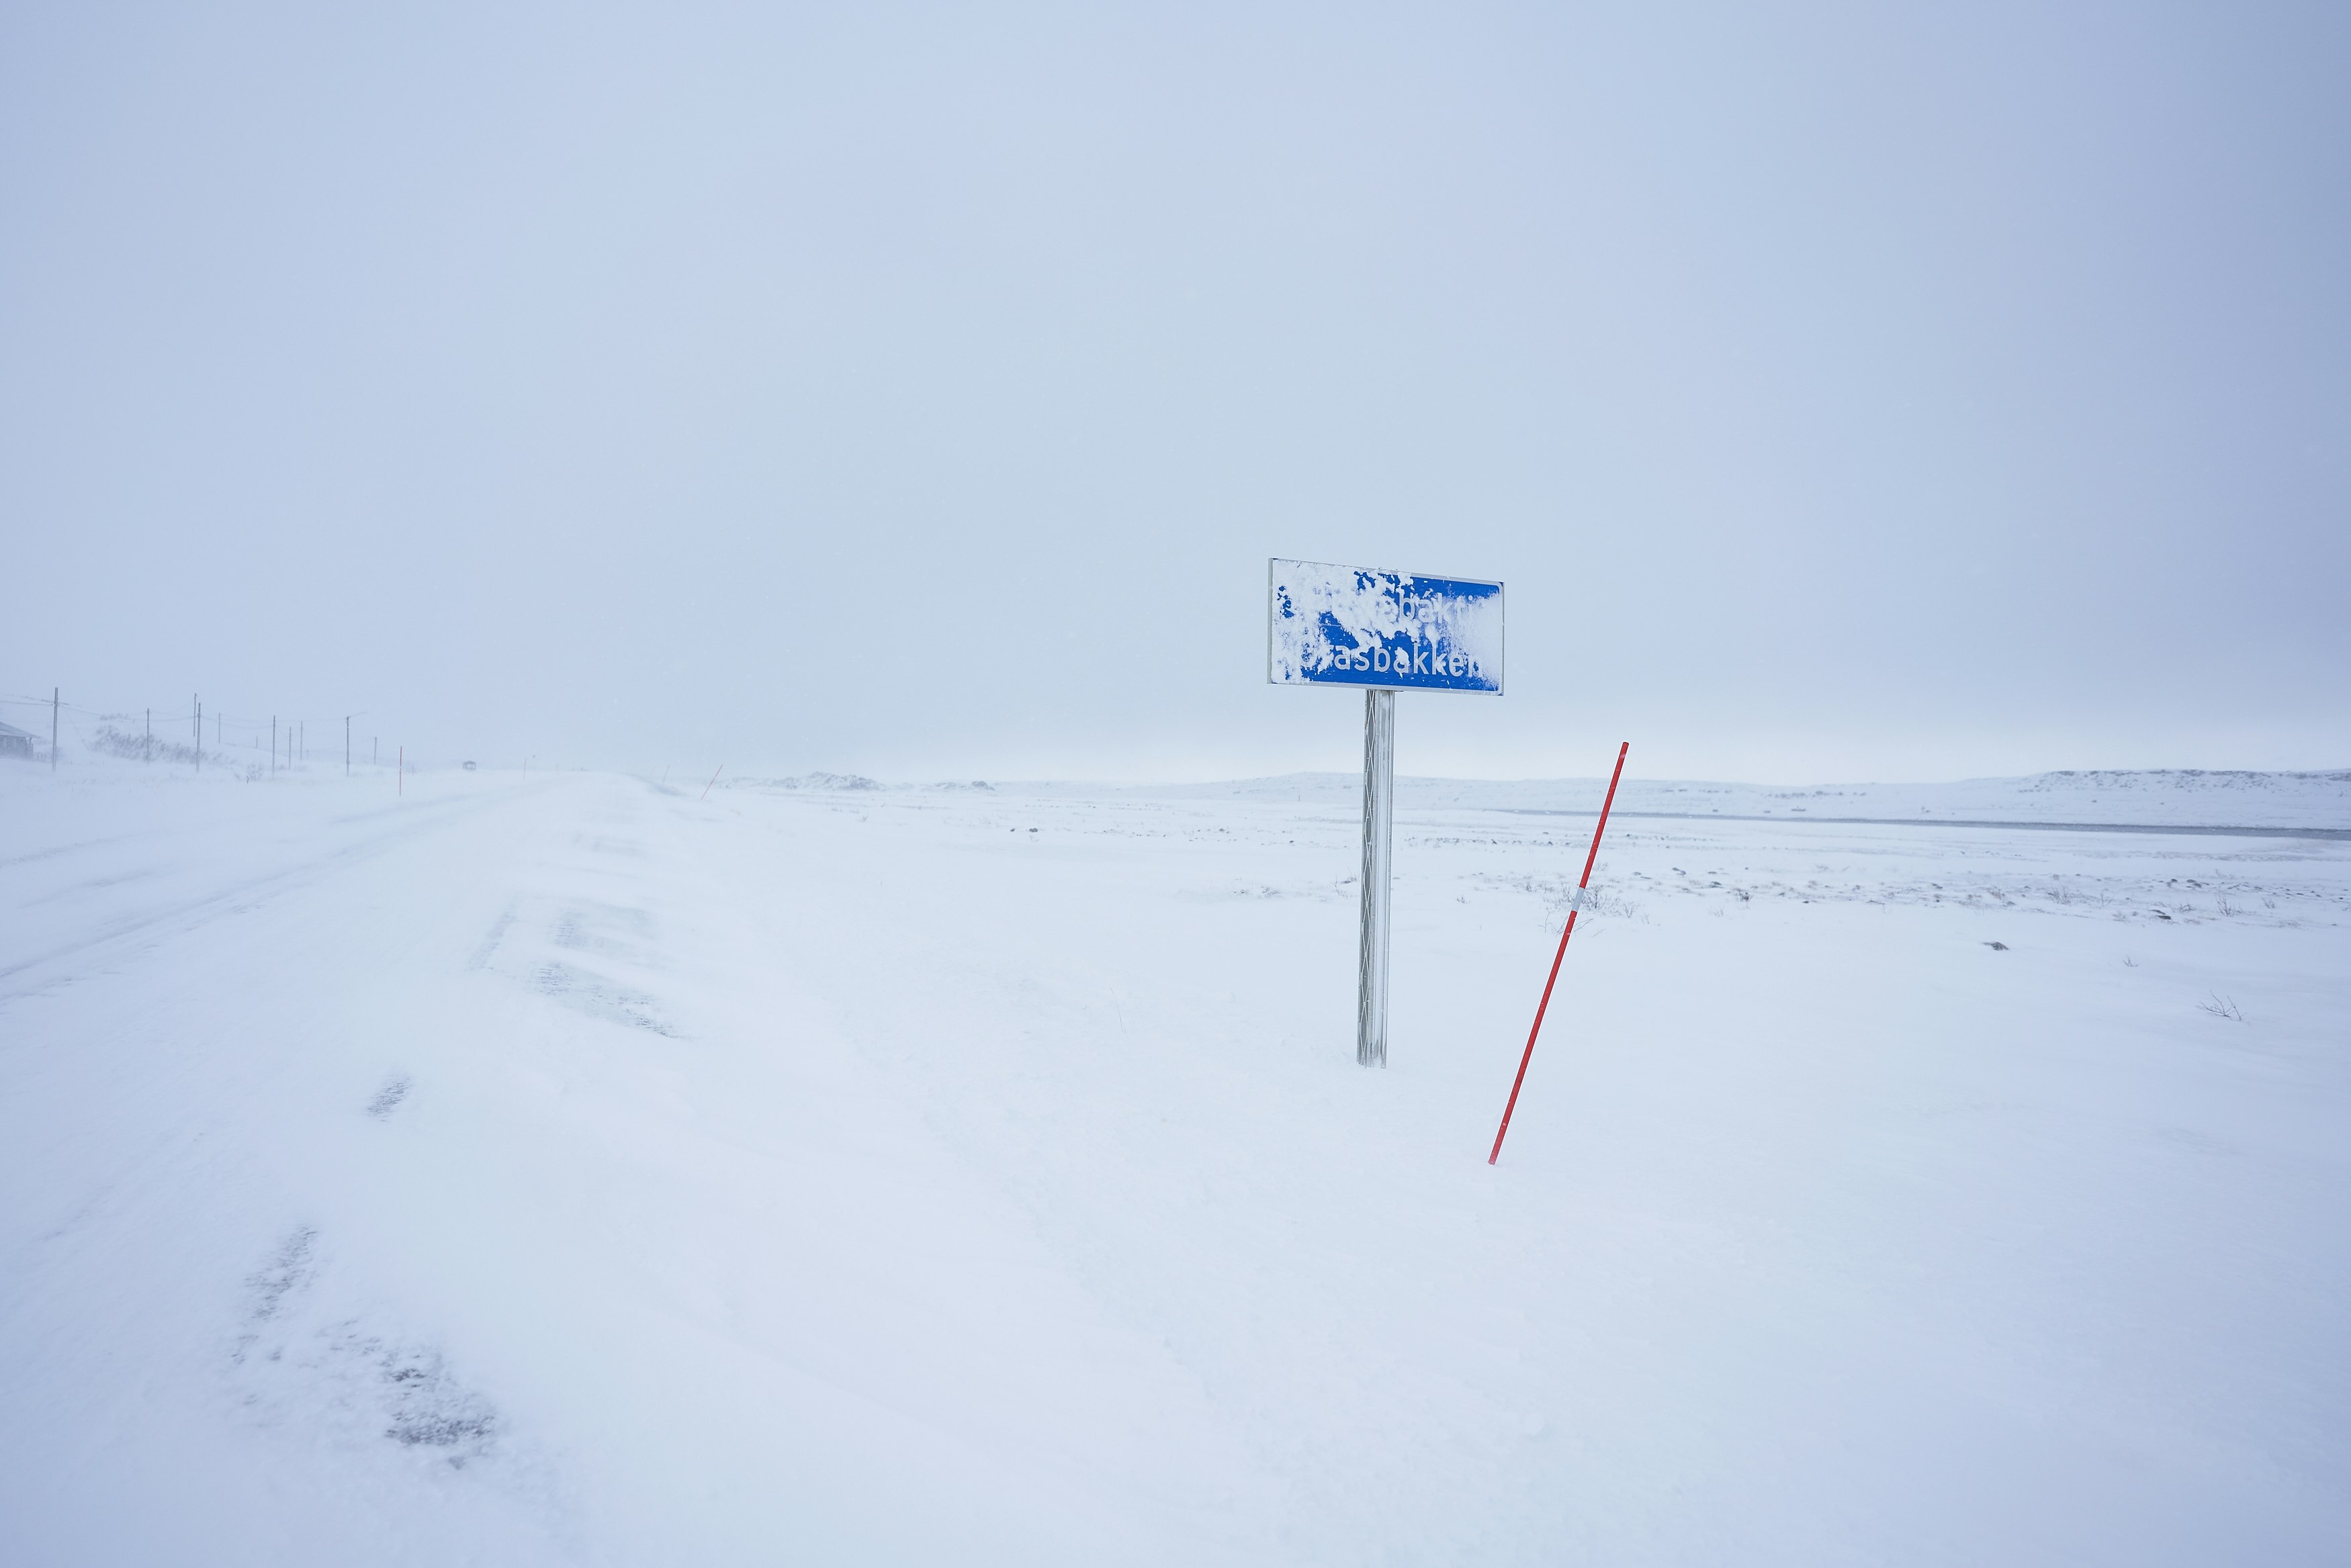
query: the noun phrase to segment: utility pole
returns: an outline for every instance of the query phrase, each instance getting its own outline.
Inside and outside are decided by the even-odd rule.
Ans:
[[[57,772],[58,735],[59,689],[53,686],[52,716],[52,742],[51,753],[52,773]]]
[[[380,738],[371,736],[371,767],[380,767]]]

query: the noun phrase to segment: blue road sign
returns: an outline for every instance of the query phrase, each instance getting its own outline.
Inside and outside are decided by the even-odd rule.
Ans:
[[[1499,582],[1432,576],[1276,558],[1270,563],[1269,681],[1272,683],[1501,694],[1503,689],[1503,586]]]

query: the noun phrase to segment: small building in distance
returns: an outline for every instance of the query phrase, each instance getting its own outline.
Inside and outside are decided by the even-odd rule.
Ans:
[[[0,757],[17,757],[30,760],[37,755],[38,738],[33,733],[0,721]]]

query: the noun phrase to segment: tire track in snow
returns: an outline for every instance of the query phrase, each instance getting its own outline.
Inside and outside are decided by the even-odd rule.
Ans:
[[[7,869],[80,853],[84,851],[132,842],[141,838],[162,838],[169,836],[163,831],[152,829],[53,846],[0,860],[0,869]]]
[[[448,827],[507,799],[494,795],[433,804],[428,820],[409,820],[371,836],[171,904],[163,908],[114,922],[102,931],[82,933],[37,953],[0,966],[0,981],[145,936],[158,941],[201,928],[236,906],[319,883],[338,871]],[[0,1006],[44,991],[70,976],[57,975],[0,992]]]

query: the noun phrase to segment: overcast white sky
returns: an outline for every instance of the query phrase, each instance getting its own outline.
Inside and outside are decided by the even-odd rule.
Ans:
[[[1406,772],[1515,776],[1600,772],[1621,738],[1649,776],[1924,779],[2085,765],[2346,766],[2351,747],[2351,6],[2112,5],[1524,7],[123,6],[16,2],[0,9],[0,691],[183,711],[192,691],[235,717],[341,714],[429,756],[939,776],[1208,777],[1356,764],[1360,701],[1264,685],[1264,560],[1273,554],[1506,580],[1510,695],[1403,699],[1398,762]]]

